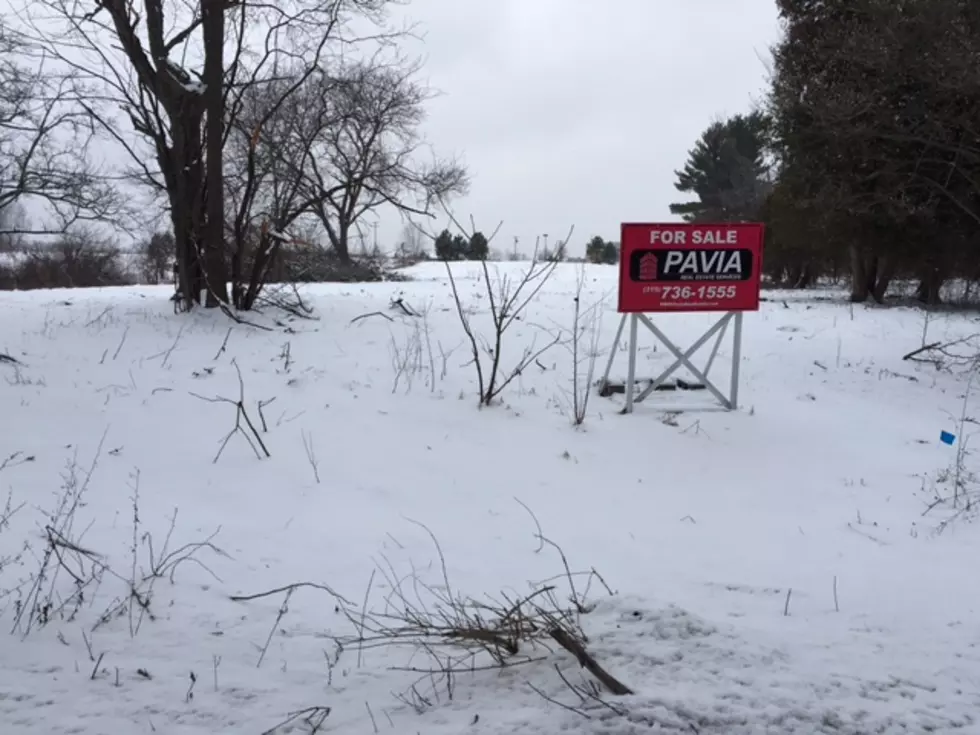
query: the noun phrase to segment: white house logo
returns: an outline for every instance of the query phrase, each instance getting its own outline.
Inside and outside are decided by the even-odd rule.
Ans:
[[[638,280],[645,281],[654,281],[658,279],[658,258],[656,254],[652,252],[648,252],[639,259],[638,276]]]
[[[753,253],[746,249],[718,249],[712,248],[682,249],[658,249],[654,250],[648,249],[633,251],[630,260],[630,280],[643,282],[656,281],[741,281],[751,279]]]

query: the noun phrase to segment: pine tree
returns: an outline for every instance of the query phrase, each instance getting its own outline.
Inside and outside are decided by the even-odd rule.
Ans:
[[[455,260],[457,259],[454,247],[454,238],[448,229],[442,231],[435,239],[434,245],[436,256],[439,260]]]
[[[472,260],[486,260],[489,253],[489,242],[486,237],[482,232],[477,231],[473,233],[467,245],[466,252],[467,259]]]
[[[690,152],[684,168],[675,172],[677,179],[674,187],[680,192],[696,194],[697,201],[669,205],[671,212],[690,222],[716,221],[721,222],[755,220],[770,188],[768,174],[769,166],[766,160],[768,120],[764,114],[757,111],[747,115],[737,115],[725,121],[714,123],[706,129]]]
[[[779,199],[772,202],[772,216],[784,229],[775,241],[810,252],[812,258],[847,262],[851,272],[851,299],[882,301],[893,277],[919,277],[919,297],[928,302],[938,301],[940,285],[954,270],[976,261],[976,229],[980,221],[980,138],[975,121],[980,119],[980,76],[976,62],[980,52],[980,3],[965,0],[777,0],[785,37],[774,50],[773,88],[770,97],[774,148],[779,161]]]
[[[606,243],[603,238],[599,236],[595,236],[590,240],[586,246],[586,260],[591,263],[598,264],[604,263]]]

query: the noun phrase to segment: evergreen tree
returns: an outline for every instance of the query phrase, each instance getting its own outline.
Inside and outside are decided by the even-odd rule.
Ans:
[[[435,240],[434,246],[437,259],[442,260],[456,260],[457,258],[454,248],[454,238],[448,229],[441,231]]]
[[[808,257],[807,268],[826,259],[848,263],[853,301],[883,300],[890,281],[897,276],[920,278],[919,297],[928,302],[938,301],[940,284],[955,270],[974,270],[980,210],[980,79],[975,60],[980,54],[980,3],[955,0],[777,0],[786,35],[774,51],[774,72],[770,103],[774,148],[779,164],[778,196],[768,202],[773,236],[769,238],[767,261],[791,251],[797,260]]]
[[[603,238],[599,236],[595,236],[590,240],[586,246],[586,260],[591,263],[597,264],[605,262],[605,255],[606,243]]]
[[[467,246],[466,255],[469,260],[486,260],[489,253],[489,242],[483,233],[478,231],[473,233]]]
[[[619,259],[619,249],[616,243],[605,241],[602,237],[596,236],[591,239],[586,247],[586,260],[591,263],[598,264],[617,264]]]
[[[452,238],[451,252],[452,252],[452,260],[466,260],[469,247],[469,241],[461,235],[457,235]]]
[[[697,195],[697,201],[669,205],[671,212],[690,222],[718,221],[722,222],[751,220],[757,218],[760,207],[769,191],[768,166],[766,159],[768,121],[765,115],[757,111],[747,115],[737,115],[725,121],[714,123],[706,129],[690,152],[684,168],[675,172],[677,179],[675,187],[678,191]]]

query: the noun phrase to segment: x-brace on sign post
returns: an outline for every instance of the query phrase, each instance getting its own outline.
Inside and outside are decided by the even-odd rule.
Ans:
[[[644,314],[624,314],[621,319],[602,381],[602,385],[609,385],[609,378],[627,321],[630,325],[627,378],[624,386],[625,400],[624,413],[632,413],[635,402],[641,402],[663,386],[669,378],[682,368],[686,368],[699,382],[698,388],[704,388],[712,394],[721,406],[729,410],[738,409],[739,366],[741,355],[742,323],[743,314],[739,312],[728,312],[716,321],[697,341],[683,351]],[[636,367],[638,328],[642,323],[674,357],[674,361],[637,394],[636,390]],[[709,374],[728,329],[734,323],[732,334],[732,364],[727,395],[720,387],[711,382]],[[714,337],[714,343],[704,368],[700,369],[692,361],[693,356]]]
[[[628,373],[623,390],[626,400],[624,412],[631,413],[635,404],[667,386],[666,381],[683,367],[700,383],[692,387],[677,380],[677,386],[707,390],[727,410],[737,409],[741,355],[743,312],[759,310],[761,279],[761,262],[764,228],[761,224],[739,223],[709,224],[675,223],[651,224],[623,223],[621,233],[618,309],[622,316],[601,385],[604,391],[610,387],[609,376],[628,320]],[[723,312],[722,316],[688,348],[682,351],[649,317],[649,313]],[[636,389],[636,363],[640,323],[674,356],[674,361],[637,394]],[[732,328],[732,358],[730,380],[727,393],[710,381],[709,373],[730,325]],[[714,337],[714,343],[704,369],[697,367],[691,358]]]

